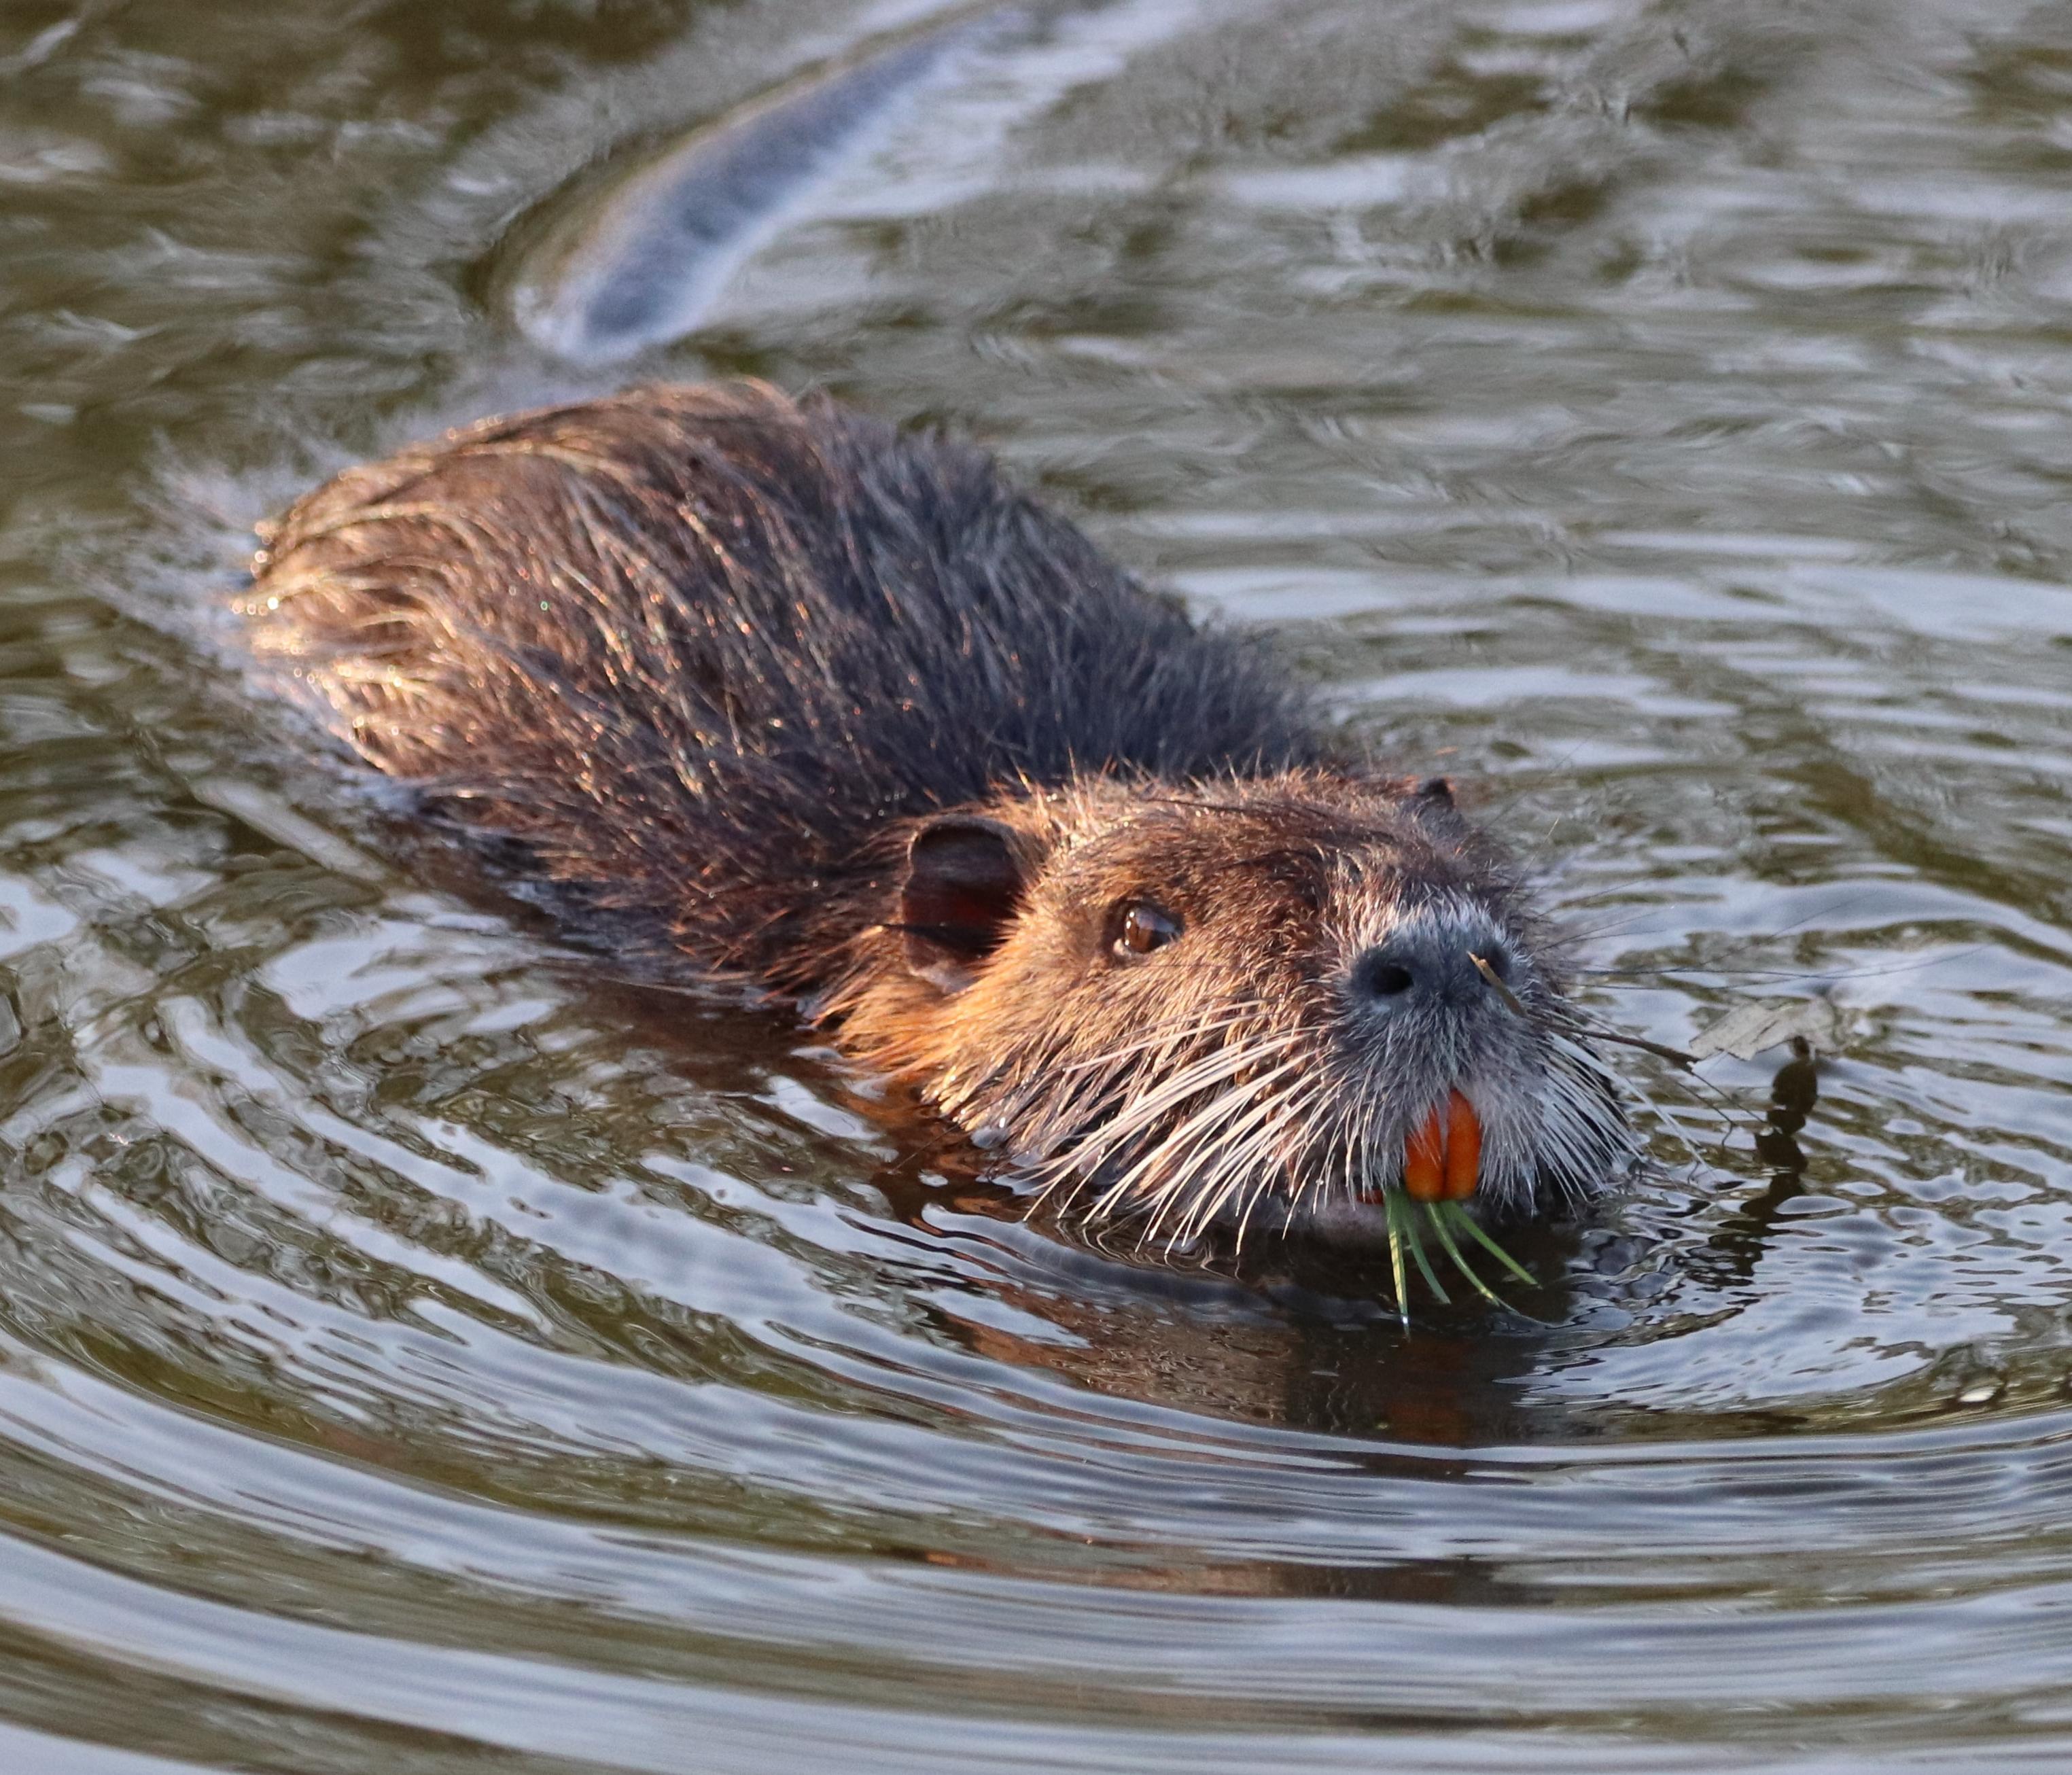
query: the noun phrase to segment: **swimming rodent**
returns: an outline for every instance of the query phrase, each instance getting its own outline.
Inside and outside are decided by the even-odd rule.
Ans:
[[[1511,1219],[1571,1206],[1601,1188],[1634,1150],[1614,1083],[1566,991],[1558,943],[1497,841],[1459,810],[1449,782],[1382,775],[1334,741],[1264,642],[1202,627],[1105,559],[1076,528],[1007,486],[982,452],[754,384],[654,387],[486,422],[337,476],[268,527],[240,610],[257,657],[345,744],[514,865],[573,931],[657,977],[751,984],[791,1000],[855,1055],[1099,1216],[1135,1218],[1161,1239],[1186,1240],[1211,1226],[1372,1231],[1391,1189]]]

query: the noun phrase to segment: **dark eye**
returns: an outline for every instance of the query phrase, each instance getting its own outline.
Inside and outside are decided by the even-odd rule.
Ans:
[[[1128,903],[1122,910],[1111,947],[1124,959],[1146,955],[1173,941],[1181,932],[1180,921],[1148,901]]]

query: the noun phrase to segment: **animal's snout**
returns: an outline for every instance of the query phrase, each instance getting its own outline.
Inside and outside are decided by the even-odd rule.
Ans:
[[[1384,1015],[1437,1007],[1461,1007],[1477,1003],[1492,991],[1491,980],[1507,982],[1513,966],[1511,947],[1489,922],[1447,917],[1421,918],[1402,925],[1359,955],[1350,967],[1347,983],[1350,996],[1360,1008]]]

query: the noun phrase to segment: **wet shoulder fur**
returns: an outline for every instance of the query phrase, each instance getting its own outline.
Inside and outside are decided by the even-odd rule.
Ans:
[[[521,845],[532,869],[662,955],[694,949],[707,972],[809,986],[800,959],[843,934],[819,924],[889,869],[897,824],[1018,783],[1045,786],[1109,768],[1176,779],[1284,765],[1315,755],[1306,709],[1259,642],[1196,630],[1178,607],[1111,565],[1075,528],[1008,487],[982,452],[757,385],[640,388],[612,398],[490,421],[344,474],[304,499],[268,531],[242,606],[257,658],[346,745],[471,828]]]

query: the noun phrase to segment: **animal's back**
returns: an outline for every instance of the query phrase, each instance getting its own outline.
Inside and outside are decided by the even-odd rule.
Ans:
[[[1316,751],[1304,704],[1259,647],[1204,632],[1105,560],[1076,529],[1006,487],[982,453],[755,385],[643,388],[606,400],[497,420],[345,474],[292,507],[268,536],[247,606],[256,649],[354,750],[481,832],[523,843],[534,869],[614,923],[615,941],[797,991],[818,984],[816,959],[849,935],[907,818],[980,800],[999,784],[1057,784],[1086,770],[1135,770],[1171,781],[1301,762]]]

